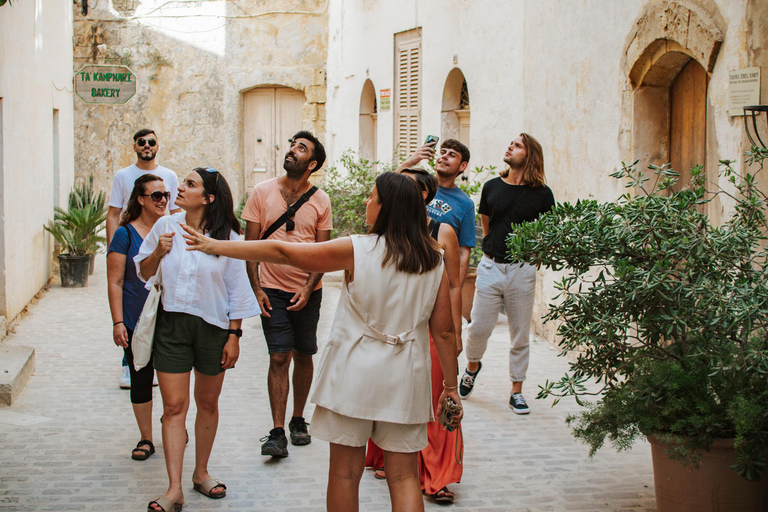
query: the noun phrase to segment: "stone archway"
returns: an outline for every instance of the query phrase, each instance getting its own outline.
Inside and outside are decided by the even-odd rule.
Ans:
[[[469,95],[466,80],[460,68],[453,68],[448,75],[444,86],[441,113],[441,140],[456,139],[469,146],[470,130],[470,110]]]
[[[362,88],[359,111],[359,140],[358,153],[360,158],[373,162],[377,160],[377,110],[376,91],[371,80],[367,78]]]
[[[622,130],[626,136],[620,138],[623,152],[629,161],[638,160],[639,169],[645,169],[650,164],[661,165],[675,159],[681,167],[681,185],[685,184],[687,172],[691,163],[699,163],[708,168],[706,156],[713,148],[707,148],[707,113],[709,109],[706,87],[724,37],[723,32],[719,27],[723,25],[713,4],[709,10],[687,1],[664,1],[651,4],[637,22],[628,39],[621,69],[629,85],[625,87]],[[682,120],[672,118],[681,101],[698,113]],[[681,144],[688,150],[689,146],[696,146],[689,157],[679,158]],[[685,81],[695,80],[695,86],[685,88],[678,84],[678,79]],[[703,123],[703,126],[692,127],[691,123]],[[691,92],[679,93],[682,88]]]

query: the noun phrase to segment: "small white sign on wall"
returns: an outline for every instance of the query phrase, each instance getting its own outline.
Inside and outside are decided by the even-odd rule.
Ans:
[[[760,104],[761,67],[751,67],[739,69],[729,71],[729,104],[728,109],[729,115],[734,116],[744,115],[743,107]]]

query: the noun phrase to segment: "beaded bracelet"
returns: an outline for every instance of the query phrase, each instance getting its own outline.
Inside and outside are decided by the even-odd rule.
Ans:
[[[124,322],[123,321],[119,321],[114,323],[113,322],[113,327],[119,324],[124,324]]]
[[[446,386],[445,380],[443,380],[443,385],[444,389],[449,390],[453,390],[458,388],[459,387],[458,383],[454,386]]]

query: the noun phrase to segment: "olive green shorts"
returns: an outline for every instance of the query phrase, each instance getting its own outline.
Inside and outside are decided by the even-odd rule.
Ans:
[[[153,358],[155,371],[171,373],[183,373],[190,372],[193,368],[205,375],[214,376],[222,372],[221,362],[224,346],[228,339],[228,330],[209,324],[199,317],[185,313],[171,312],[165,311],[159,306],[153,345]]]

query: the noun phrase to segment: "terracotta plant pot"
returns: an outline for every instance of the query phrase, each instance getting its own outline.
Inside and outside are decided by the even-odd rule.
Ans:
[[[763,477],[762,482],[748,482],[729,467],[736,462],[733,439],[716,439],[709,451],[702,452],[702,459],[699,467],[686,467],[668,457],[665,444],[651,436],[647,436],[652,448],[653,467],[657,512],[765,512],[768,508],[768,479]]]
[[[89,267],[89,255],[80,256],[60,255],[58,257],[59,262],[62,287],[84,287],[88,285]]]
[[[462,287],[462,315],[468,322],[471,321],[470,315],[472,307],[475,289],[476,273],[476,267],[469,267],[467,275]]]

